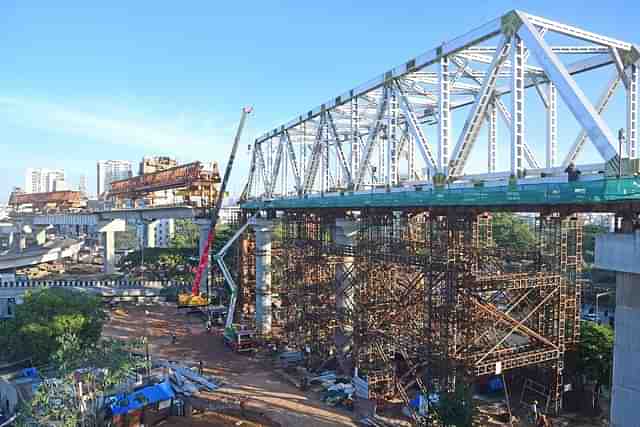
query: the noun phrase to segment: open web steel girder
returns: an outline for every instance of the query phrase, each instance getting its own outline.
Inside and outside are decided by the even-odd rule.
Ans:
[[[326,196],[383,188],[407,187],[417,183],[428,186],[445,182],[469,182],[473,180],[504,180],[510,177],[551,177],[561,175],[568,163],[575,163],[588,139],[600,156],[599,170],[609,172],[617,170],[621,155],[612,126],[627,128],[622,157],[637,158],[638,61],[640,53],[636,45],[514,10],[462,36],[449,41],[303,114],[256,139],[244,198],[295,198],[318,194]],[[604,86],[604,94],[593,105],[576,81],[577,74],[599,80],[600,74],[590,71],[609,66],[615,78]],[[609,123],[601,116],[615,91],[621,85],[625,93],[627,114],[621,123]],[[466,171],[484,129],[488,129],[488,143],[486,173],[471,175]],[[560,101],[565,104],[581,131],[573,145],[563,144],[557,137],[567,121],[557,115]],[[530,111],[528,97],[539,101],[545,114],[537,120]],[[547,130],[539,138],[529,131],[545,121]],[[497,116],[501,116],[510,138],[497,131]]]

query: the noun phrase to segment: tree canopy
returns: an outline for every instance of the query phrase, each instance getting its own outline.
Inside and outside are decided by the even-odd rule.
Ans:
[[[175,219],[175,232],[169,247],[183,249],[194,249],[199,247],[199,229],[197,224],[190,220],[186,219]]]
[[[612,371],[613,357],[614,333],[610,327],[603,325],[599,325],[595,322],[583,321],[581,324],[581,335],[578,350],[577,372],[586,376],[588,382],[598,385],[609,385]]]
[[[72,334],[77,337],[78,345],[82,347],[94,345],[99,339],[106,316],[99,297],[90,294],[62,288],[51,288],[33,291],[29,291],[25,294],[23,304],[16,305],[15,318],[0,323],[0,358],[9,361],[31,358],[35,365],[42,365],[52,362],[52,357],[60,348],[59,338],[66,334]]]
[[[525,251],[530,249],[536,244],[536,237],[525,220],[514,214],[508,213],[495,213],[493,216],[493,238],[498,247],[511,248],[521,251]]]

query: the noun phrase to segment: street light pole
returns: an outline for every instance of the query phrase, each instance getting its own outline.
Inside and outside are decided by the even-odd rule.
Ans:
[[[615,291],[610,290],[612,291],[608,291],[596,294],[595,303],[596,301],[595,307],[597,319],[597,323],[600,324],[600,318],[598,301],[600,297],[611,294]]]

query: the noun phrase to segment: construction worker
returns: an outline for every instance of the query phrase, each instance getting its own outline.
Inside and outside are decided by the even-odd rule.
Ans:
[[[574,163],[570,163],[565,170],[565,173],[569,174],[568,175],[568,181],[573,182],[578,180],[581,173],[581,171],[577,169]]]
[[[538,402],[537,400],[534,400],[531,406],[531,413],[534,424],[537,426],[538,424],[539,415]]]

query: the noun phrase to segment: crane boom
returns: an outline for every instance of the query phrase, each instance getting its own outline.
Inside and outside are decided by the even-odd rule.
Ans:
[[[201,254],[194,282],[192,288],[192,295],[196,296],[200,294],[200,287],[202,276],[209,259],[210,248],[215,240],[215,229],[218,221],[223,199],[231,172],[239,143],[246,119],[247,115],[252,112],[252,107],[248,106],[243,108],[241,117],[235,137],[230,155],[229,160],[226,166],[225,172],[211,217],[211,227],[209,231],[207,241]]]

